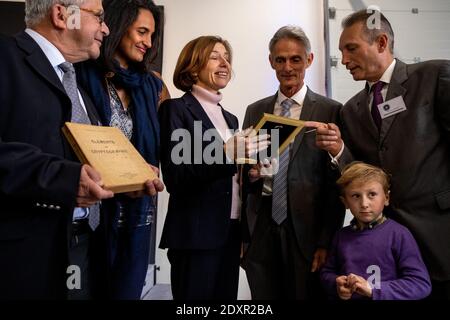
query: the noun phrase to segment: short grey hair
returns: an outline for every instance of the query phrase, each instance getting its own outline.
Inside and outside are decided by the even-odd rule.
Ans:
[[[35,26],[41,22],[48,14],[51,8],[56,4],[60,4],[65,6],[76,5],[81,6],[85,0],[25,0],[25,22],[27,27],[31,27]]]
[[[306,34],[301,27],[292,25],[288,25],[280,28],[274,35],[270,41],[269,46],[270,53],[272,54],[275,46],[278,41],[282,39],[292,39],[301,42],[304,46],[308,55],[311,53],[311,46],[310,41]]]
[[[393,53],[394,51],[394,32],[390,23],[387,19],[381,12],[377,10],[380,16],[380,28],[376,28],[368,29],[368,22],[372,17],[374,9],[364,9],[353,13],[344,18],[342,22],[342,28],[345,29],[350,27],[361,22],[363,34],[368,43],[371,44],[377,39],[377,37],[383,33],[386,33],[388,37],[388,43],[390,52]]]

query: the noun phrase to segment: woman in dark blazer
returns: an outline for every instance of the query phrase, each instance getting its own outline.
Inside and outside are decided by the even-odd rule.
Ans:
[[[222,108],[219,102],[223,95],[218,91],[225,88],[231,77],[231,64],[232,56],[230,44],[219,37],[211,36],[203,36],[189,42],[184,48],[179,56],[174,75],[174,85],[186,93],[180,98],[167,100],[161,105],[160,112],[161,136],[161,161],[163,177],[170,197],[167,215],[159,248],[168,248],[168,257],[171,264],[171,277],[172,291],[174,299],[236,299],[239,279],[240,245],[241,244],[239,222],[240,203],[237,167],[233,162],[235,156],[232,147],[232,142],[237,140],[243,142],[249,139],[233,133],[238,127],[237,117]]]

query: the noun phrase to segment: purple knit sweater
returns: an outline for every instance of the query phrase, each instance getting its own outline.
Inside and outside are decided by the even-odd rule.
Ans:
[[[349,226],[342,229],[336,234],[327,260],[320,275],[322,283],[330,296],[338,298],[336,288],[336,277],[353,273],[367,279],[371,277],[368,283],[373,283],[374,268],[369,266],[379,266],[381,280],[379,289],[373,288],[372,293],[372,300],[412,300],[425,298],[431,291],[430,279],[415,240],[407,228],[389,219],[373,229],[359,230],[354,230]],[[351,299],[365,298],[355,293]]]

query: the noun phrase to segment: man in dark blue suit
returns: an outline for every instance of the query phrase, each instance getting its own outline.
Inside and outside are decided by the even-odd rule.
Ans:
[[[58,299],[91,297],[88,275],[82,271],[90,265],[80,262],[88,260],[89,237],[91,232],[87,223],[90,210],[85,210],[102,199],[112,197],[112,192],[103,189],[100,176],[94,169],[77,161],[62,135],[61,129],[66,121],[72,121],[72,99],[76,94],[91,123],[97,123],[93,106],[88,97],[74,86],[71,98],[63,85],[64,70],[62,66],[97,57],[104,36],[110,32],[102,19],[103,10],[101,0],[73,0],[72,4],[81,7],[68,7],[55,0],[27,0],[26,5],[26,19],[27,29],[13,38],[0,37],[0,252],[0,299]]]

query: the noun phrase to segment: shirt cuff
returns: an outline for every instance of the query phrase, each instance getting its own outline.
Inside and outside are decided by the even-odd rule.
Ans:
[[[343,153],[345,146],[344,142],[343,141],[342,146],[338,154],[334,157],[328,152],[329,157],[330,156],[332,164],[337,167],[339,166],[339,164],[338,162]]]

